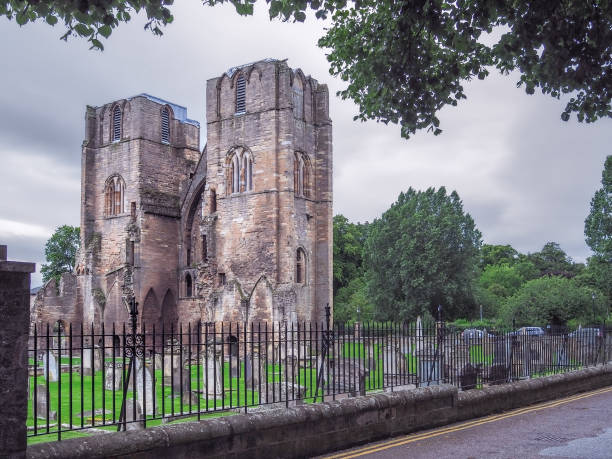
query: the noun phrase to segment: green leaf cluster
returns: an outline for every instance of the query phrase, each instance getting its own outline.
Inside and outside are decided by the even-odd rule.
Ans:
[[[600,118],[612,116],[612,5],[609,0],[540,2],[525,0],[462,0],[454,2],[443,0],[368,0],[356,2],[351,8],[335,11],[332,26],[318,44],[330,50],[328,57],[332,74],[339,76],[349,84],[339,95],[353,100],[359,107],[358,120],[372,119],[400,124],[402,136],[407,138],[418,130],[427,129],[437,135],[442,131],[436,113],[446,105],[456,106],[465,96],[463,83],[474,78],[485,79],[492,65],[505,74],[516,70],[521,74],[516,86],[524,86],[526,94],[533,94],[536,89],[557,99],[566,94],[572,95],[561,116],[566,122],[573,112],[579,121],[593,122]],[[504,31],[495,42],[494,27]],[[482,39],[485,35],[495,43],[488,45]]]
[[[593,251],[597,256],[612,263],[612,155],[607,156],[602,174],[602,187],[595,192],[590,204],[590,211],[585,221],[585,229],[586,243]]]
[[[169,7],[174,0],[46,0],[0,0],[0,16],[6,16],[9,20],[14,19],[20,26],[40,19],[53,26],[61,20],[67,29],[60,39],[66,40],[72,36],[84,37],[89,41],[92,49],[103,50],[104,46],[101,40],[109,37],[114,29],[122,22],[128,22],[134,13],[145,11],[148,19],[144,30],[149,30],[156,35],[162,35],[161,27],[171,23],[173,19]]]
[[[448,194],[443,186],[438,190],[431,188],[425,191],[417,191],[411,188],[406,193],[401,193],[397,201],[378,219],[371,224],[365,246],[364,255],[370,296],[376,307],[377,318],[399,320],[413,319],[418,315],[436,315],[438,304],[443,306],[446,317],[466,316],[475,308],[471,288],[472,282],[475,277],[482,237],[469,214],[464,213],[462,203],[456,191]]]
[[[52,278],[59,282],[62,273],[67,272],[73,272],[75,265],[76,255],[80,245],[80,228],[67,225],[64,225],[57,228],[53,234],[45,244],[45,254],[47,263],[42,265],[41,270],[44,284]]]
[[[605,317],[605,299],[600,296],[592,297],[593,291],[587,287],[581,285],[575,280],[557,276],[546,276],[531,280],[525,283],[517,293],[510,297],[504,305],[501,314],[503,321],[509,325],[515,320],[517,327],[524,326],[544,326],[548,324],[565,325],[572,319],[577,319],[583,323],[591,323],[595,321],[599,321]]]

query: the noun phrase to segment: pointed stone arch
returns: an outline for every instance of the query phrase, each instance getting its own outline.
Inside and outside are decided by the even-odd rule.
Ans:
[[[163,324],[165,328],[169,328],[171,324],[175,324],[178,322],[178,318],[177,303],[174,295],[171,289],[168,289],[165,294],[162,302],[161,319]]]
[[[142,307],[142,322],[146,324],[148,330],[151,328],[153,324],[158,324],[160,316],[159,303],[157,296],[153,288],[150,288],[147,293],[143,302]]]

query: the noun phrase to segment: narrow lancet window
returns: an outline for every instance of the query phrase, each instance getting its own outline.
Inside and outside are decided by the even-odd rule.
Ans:
[[[121,124],[122,118],[121,110],[119,106],[115,106],[113,111],[112,126],[112,141],[119,141],[121,138],[122,128]]]
[[[170,135],[169,116],[169,112],[167,108],[163,108],[161,115],[161,141],[164,143],[169,143]]]
[[[236,81],[236,114],[240,114],[246,112],[246,81],[243,75],[239,75]]]

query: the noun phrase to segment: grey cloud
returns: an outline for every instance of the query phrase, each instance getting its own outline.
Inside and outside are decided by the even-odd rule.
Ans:
[[[175,20],[159,39],[142,30],[145,19],[140,15],[114,32],[102,53],[88,50],[87,42],[77,39],[58,41],[63,29],[38,23],[21,28],[0,18],[0,42],[12,44],[3,48],[3,60],[11,64],[0,73],[0,83],[5,90],[0,95],[0,218],[39,225],[51,230],[63,223],[78,225],[79,217],[80,150],[86,104],[99,105],[145,91],[188,107],[189,117],[201,121],[203,142],[205,138],[204,95],[206,81],[235,65],[267,57],[288,58],[290,66],[299,67],[330,87],[330,112],[334,123],[334,211],[355,220],[373,220],[395,200],[400,192],[411,186],[420,189],[445,185],[448,190],[457,190],[487,242],[509,243],[524,252],[539,250],[547,240],[556,240],[576,260],[589,255],[581,233],[590,198],[599,183],[604,156],[610,153],[610,119],[591,126],[560,122],[559,115],[564,103],[542,96],[526,96],[523,90],[515,88],[516,75],[504,76],[494,74],[486,80],[467,83],[465,88],[468,99],[455,108],[446,108],[441,112],[442,136],[420,133],[407,141],[399,137],[399,126],[351,121],[358,107],[333,95],[346,84],[330,77],[324,51],[315,46],[326,24],[310,18],[302,25],[268,20],[266,4],[257,3],[255,18],[240,18],[230,4],[209,8],[197,3],[174,5]],[[42,259],[44,241],[14,242],[11,253],[22,259]]]

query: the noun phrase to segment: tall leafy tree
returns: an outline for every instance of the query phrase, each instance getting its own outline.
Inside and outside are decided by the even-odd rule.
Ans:
[[[585,221],[585,230],[586,242],[596,255],[612,264],[612,155],[607,156],[602,174],[602,187],[596,191],[591,201],[591,205],[590,212]]]
[[[419,314],[429,313],[434,314],[439,304],[443,306],[447,317],[468,316],[474,304],[470,287],[476,273],[481,237],[470,215],[464,212],[462,203],[456,191],[448,194],[443,186],[437,190],[430,188],[425,191],[417,191],[411,188],[406,192],[400,194],[397,201],[378,219],[371,224],[365,246],[364,253],[370,292],[379,318],[395,320],[413,318]]]
[[[333,281],[334,295],[336,295],[339,289],[347,286],[355,278],[363,275],[363,260],[362,256],[363,248],[367,232],[367,224],[351,223],[347,218],[340,214],[333,217]]]
[[[354,101],[359,107],[358,120],[372,119],[400,124],[402,136],[407,137],[420,129],[428,129],[439,135],[441,131],[437,113],[445,105],[454,105],[466,98],[463,83],[474,78],[485,79],[492,65],[505,74],[516,70],[520,75],[518,83],[529,95],[538,90],[555,98],[568,94],[572,95],[560,117],[567,121],[573,112],[579,121],[593,122],[599,118],[612,116],[612,8],[609,0],[571,0],[549,1],[513,0],[465,0],[449,2],[442,0],[266,0],[270,17],[304,22],[307,10],[313,10],[317,18],[325,18],[332,14],[332,24],[318,45],[330,50],[328,54],[332,74],[340,76],[349,86],[339,94]],[[145,28],[160,36],[164,25],[172,22],[171,0],[48,0],[44,1],[0,0],[0,15],[15,19],[21,25],[41,19],[52,25],[62,21],[65,27],[64,40],[72,35],[88,38],[93,48],[103,49],[103,42],[120,23],[129,21],[134,12],[144,11],[148,18]],[[204,4],[232,3],[240,15],[252,15],[254,0],[203,0]],[[487,36],[487,44],[482,37],[498,26],[501,33]]]
[[[42,264],[41,271],[44,283],[53,278],[59,281],[61,274],[65,272],[74,272],[76,254],[80,246],[80,228],[67,225],[64,225],[57,228],[53,234],[45,244],[45,253],[47,264]]]

